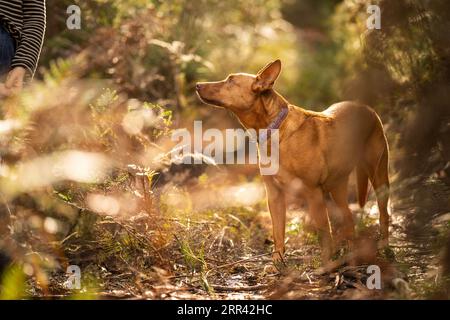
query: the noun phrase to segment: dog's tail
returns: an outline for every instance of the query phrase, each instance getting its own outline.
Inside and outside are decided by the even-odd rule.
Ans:
[[[389,187],[388,170],[388,145],[386,137],[383,131],[383,127],[379,116],[372,110],[372,115],[375,121],[375,125],[373,131],[369,136],[366,143],[366,149],[364,153],[356,167],[357,186],[358,194],[358,202],[361,208],[363,208],[367,201],[368,195],[369,179],[373,188],[374,186],[377,196],[377,200],[379,200],[379,192],[376,190],[384,186]]]
[[[368,187],[368,183],[369,179],[368,175],[366,171],[362,166],[362,164],[361,164],[356,167],[357,186],[358,200],[358,201],[360,208],[363,208],[366,203],[367,199]]]

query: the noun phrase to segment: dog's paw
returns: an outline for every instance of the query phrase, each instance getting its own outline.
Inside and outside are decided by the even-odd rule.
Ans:
[[[285,256],[278,251],[274,251],[272,255],[272,261],[275,268],[281,273],[285,270],[287,269],[287,265],[284,258],[284,257]]]

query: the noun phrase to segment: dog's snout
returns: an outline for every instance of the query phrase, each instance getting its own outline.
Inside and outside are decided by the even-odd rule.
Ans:
[[[202,87],[200,83],[197,83],[196,86],[196,90],[199,91],[200,91],[201,87]]]

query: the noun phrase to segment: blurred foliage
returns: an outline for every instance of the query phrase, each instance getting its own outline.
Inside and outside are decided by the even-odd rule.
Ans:
[[[25,288],[25,275],[20,267],[16,266],[12,266],[4,273],[1,280],[2,288],[0,296],[0,300],[17,300],[25,297],[26,293]]]

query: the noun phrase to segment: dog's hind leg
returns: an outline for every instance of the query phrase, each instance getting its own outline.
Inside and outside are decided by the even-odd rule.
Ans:
[[[368,191],[368,186],[369,178],[366,166],[362,163],[359,163],[356,168],[357,188],[358,202],[361,209],[363,209],[367,201]]]
[[[314,188],[313,190],[309,190],[306,198],[308,203],[309,211],[310,216],[314,227],[318,232],[321,243],[322,255],[322,261],[323,265],[327,264],[330,261],[333,248],[331,227],[329,219],[323,191],[321,188]]]
[[[348,205],[348,176],[334,186],[330,191],[332,197],[343,219],[343,225],[342,236],[348,241],[351,246],[354,238],[354,222],[353,215]]]

